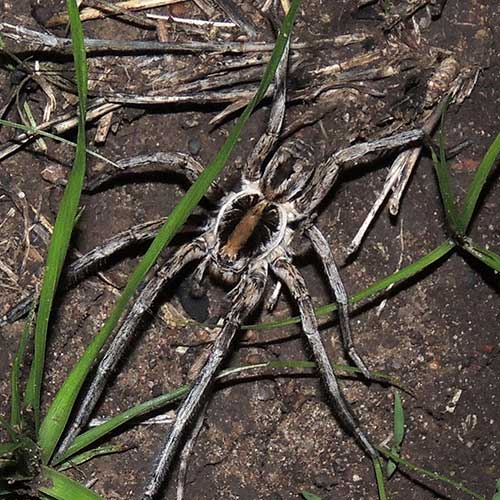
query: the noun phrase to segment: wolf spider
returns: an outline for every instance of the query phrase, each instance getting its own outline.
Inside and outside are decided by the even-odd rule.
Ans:
[[[372,459],[378,459],[376,448],[359,425],[353,411],[343,394],[319,333],[312,300],[302,275],[295,265],[291,242],[296,234],[304,234],[321,261],[338,306],[343,346],[349,357],[366,378],[370,380],[370,372],[353,344],[349,319],[348,298],[328,242],[314,223],[315,212],[334,184],[342,165],[359,160],[367,154],[410,145],[422,140],[424,132],[417,129],[349,147],[337,152],[317,166],[313,166],[313,149],[302,141],[293,138],[278,146],[280,132],[285,114],[287,69],[289,45],[287,45],[276,74],[273,99],[267,129],[258,141],[243,169],[240,188],[222,196],[216,213],[209,220],[200,236],[182,246],[150,278],[138,296],[101,363],[59,452],[63,451],[86,422],[101,395],[107,380],[139,322],[166,283],[178,274],[188,263],[200,262],[192,277],[194,290],[198,289],[207,273],[232,286],[229,296],[232,305],[224,320],[207,360],[197,376],[190,391],[179,407],[175,422],[169,432],[144,491],[143,499],[151,499],[157,494],[190,424],[198,415],[213,385],[215,375],[226,357],[234,338],[242,323],[262,300],[271,273],[278,279],[270,301],[270,309],[278,299],[281,283],[288,288],[299,309],[302,326],[335,413]],[[135,166],[158,160],[168,163],[177,171],[184,167],[183,173],[192,181],[203,167],[186,155],[171,152],[136,158],[128,164]],[[212,199],[223,191],[215,185],[207,196]]]

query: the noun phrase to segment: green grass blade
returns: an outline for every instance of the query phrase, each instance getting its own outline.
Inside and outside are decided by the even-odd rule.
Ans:
[[[22,431],[22,421],[20,387],[20,379],[22,363],[25,355],[26,349],[31,332],[35,311],[35,306],[33,305],[25,324],[19,340],[19,344],[11,370],[10,376],[11,398],[11,408],[10,421],[11,425],[19,431]],[[33,302],[36,304],[37,300]]]
[[[71,235],[77,212],[85,175],[86,163],[85,140],[85,120],[87,101],[87,70],[85,54],[83,43],[83,33],[75,0],[68,0],[68,9],[70,16],[74,58],[79,97],[79,118],[76,155],[63,196],[56,220],[48,251],[35,327],[34,355],[26,390],[25,404],[33,409],[36,428],[40,420],[40,406],[41,386],[43,377],[48,326],[53,300],[70,241]]]
[[[394,397],[394,437],[393,441],[396,446],[401,446],[404,438],[405,430],[405,423],[404,412],[401,397],[399,391],[396,390]]]
[[[415,275],[446,256],[456,246],[454,242],[446,241],[435,249],[411,264],[392,274],[378,281],[372,285],[350,297],[350,303],[354,304],[373,296],[385,290],[391,285],[401,282]],[[287,319],[257,324],[245,325],[241,329],[248,330],[264,330],[282,327],[300,323],[301,319],[298,315]],[[338,309],[336,303],[331,303],[315,309],[316,316],[324,316]]]
[[[394,394],[394,411],[393,434],[391,452],[397,455],[399,455],[405,432],[405,424],[404,413],[400,393],[396,390]],[[388,479],[390,479],[398,467],[390,458],[387,462],[386,473]]]
[[[131,448],[124,445],[117,444],[119,445],[106,445],[95,448],[85,452],[73,457],[69,460],[63,463],[56,469],[60,472],[78,466],[95,458],[99,456],[110,455],[110,454],[123,453]]]
[[[493,500],[500,500],[500,480],[497,480],[496,485],[496,492],[492,499]]]
[[[39,491],[56,499],[61,500],[105,500],[105,499],[79,483],[59,472],[46,466],[42,466],[42,479],[48,484],[39,487]]]
[[[425,477],[435,480],[437,480],[452,486],[458,491],[465,493],[477,500],[488,500],[483,496],[478,494],[471,490],[461,483],[439,473],[425,469],[415,465],[383,448],[377,447],[378,450],[385,458],[390,459],[409,470],[413,471]]]
[[[438,183],[446,218],[451,230],[455,234],[460,230],[458,223],[457,213],[451,189],[451,185],[447,161],[444,140],[444,122],[446,113],[444,109],[441,119],[441,124],[439,136],[439,159],[438,157],[433,149],[431,147],[431,153],[433,162],[437,176]]]
[[[76,148],[77,144],[71,141],[64,138],[48,132],[32,127],[24,125],[14,122],[2,119],[0,119],[0,125],[9,126],[7,127],[18,129],[31,134],[39,135],[70,146]],[[92,150],[87,148],[86,153],[109,164],[117,168],[121,168],[119,164],[118,164],[98,153]]]
[[[472,255],[497,272],[500,272],[500,255],[477,244],[469,238],[464,238],[462,248],[463,248]]]
[[[190,389],[190,385],[183,385],[183,386],[151,400],[139,404],[111,418],[105,422],[80,434],[66,450],[63,454],[56,456],[52,463],[56,465],[66,460],[82,450],[88,447],[111,432],[124,425],[134,419],[159,409],[174,401],[184,396]],[[215,379],[220,380],[235,375],[252,370],[269,368],[276,369],[288,368],[295,369],[316,369],[316,363],[309,361],[274,361],[270,362],[242,366],[223,370]],[[347,365],[332,365],[337,373],[350,376],[361,372],[358,368]],[[388,375],[378,372],[371,373],[374,378],[393,384],[394,380]]]
[[[166,394],[140,404],[133,407],[108,420],[100,425],[90,429],[78,436],[68,448],[60,456],[56,456],[52,463],[56,465],[66,460],[116,429],[124,425],[132,420],[162,407],[186,394],[190,386],[184,385]]]
[[[10,442],[6,443],[1,443],[0,446],[0,457],[4,457],[11,454],[20,447],[22,446],[22,443],[18,442]]]
[[[465,197],[463,210],[459,220],[463,233],[465,233],[469,227],[473,215],[482,190],[493,167],[497,158],[500,154],[500,133],[499,133],[489,148],[486,154],[483,158]]]
[[[256,106],[264,96],[274,76],[292,28],[294,20],[301,0],[294,0],[284,20],[272,55],[256,94],[243,112],[214,160],[201,174],[174,209],[132,274],[122,294],[117,301],[113,311],[64,382],[53,401],[41,426],[39,443],[41,447],[44,461],[48,463],[61,436],[79,392],[89,372],[99,355],[101,349],[113,330],[136,290],[162,251],[180,228],[197,205],[216,177],[220,174],[238,139],[245,124]]]
[[[372,462],[374,468],[376,480],[378,495],[380,500],[387,500],[385,489],[385,485],[381,461],[380,459],[373,459]]]
[[[301,493],[302,497],[306,500],[322,500],[322,498],[318,496],[313,494],[306,491],[302,491]]]

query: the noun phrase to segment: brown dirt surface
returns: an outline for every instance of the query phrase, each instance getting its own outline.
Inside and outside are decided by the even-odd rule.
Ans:
[[[394,375],[416,395],[402,394],[407,428],[401,453],[411,462],[463,482],[477,493],[491,500],[500,474],[500,369],[499,354],[500,308],[498,275],[459,250],[437,265],[391,291],[383,308],[379,298],[355,310],[352,320],[355,339],[370,368]],[[418,40],[411,20],[384,34],[380,21],[382,10],[376,1],[358,11],[354,0],[314,0],[303,2],[295,32],[296,41],[310,41],[353,32],[369,33],[370,41],[336,50],[327,46],[308,51],[291,69],[290,92],[307,88],[311,70],[394,44],[397,62],[408,66],[393,78],[368,81],[369,92],[353,86],[344,100],[318,122],[295,133],[314,147],[318,163],[336,149],[417,123],[425,83],[444,56],[453,55],[470,77],[478,76],[472,94],[461,104],[450,107],[446,122],[446,143],[451,147],[467,139],[471,144],[450,161],[454,194],[461,201],[484,154],[499,131],[500,87],[500,18],[497,2],[485,0],[447,0],[442,15],[428,23],[424,8],[414,17],[421,27]],[[190,458],[185,499],[293,500],[306,490],[324,499],[369,500],[378,498],[371,462],[338,423],[315,374],[282,371],[248,376],[219,385],[210,400],[205,421]],[[0,315],[38,285],[48,241],[39,221],[42,215],[53,224],[73,155],[72,147],[47,140],[47,153],[40,153],[33,143],[0,162]],[[202,328],[182,325],[177,314],[190,316],[204,311],[183,310],[179,292],[188,277],[186,272],[170,286],[140,331],[95,414],[110,416],[176,387],[192,377],[193,363],[205,352],[210,335]],[[383,209],[355,258],[340,270],[349,293],[353,294],[431,251],[446,238],[447,232],[432,164],[426,152],[413,176],[396,218]],[[114,113],[112,128],[104,144],[94,145],[95,123],[86,132],[90,146],[115,161],[150,151],[191,151],[202,164],[209,164],[229,132],[232,121],[213,127],[209,122],[224,106],[204,105],[127,107]],[[82,211],[71,247],[83,253],[133,225],[168,215],[186,189],[179,177],[155,172],[126,177],[82,198]],[[112,308],[117,291],[93,274],[59,295],[51,323],[43,397],[44,409]],[[167,429],[162,425],[141,426],[137,423],[107,440],[131,447],[126,453],[98,458],[69,472],[79,482],[94,480],[93,489],[107,499],[138,499],[149,467]],[[319,213],[318,224],[341,263],[346,249],[382,187],[388,162],[383,160],[364,168],[347,169]],[[159,84],[157,77],[204,62],[205,56],[112,56],[89,57],[91,95],[131,92],[168,91],[168,82]],[[226,366],[274,360],[303,360],[311,357],[297,326],[280,329],[249,332],[241,336]],[[393,389],[355,379],[342,379],[342,386],[363,426],[376,444],[391,439]],[[478,243],[500,253],[500,185],[496,165],[469,234]],[[449,486],[414,473],[398,472],[387,484],[389,498],[418,500],[471,498]],[[42,30],[40,23],[65,7],[61,1],[4,0],[0,5],[0,21]],[[251,118],[223,176],[223,185],[234,186],[244,161],[265,126],[269,110],[266,103]],[[8,375],[23,324],[22,320],[0,329],[0,415],[8,414],[9,388]],[[111,19],[85,22],[87,37],[114,39],[155,39],[155,33]],[[316,305],[332,302],[319,264],[308,253],[298,260]],[[112,260],[99,270],[121,290],[144,247]],[[333,317],[321,328],[332,360],[345,363],[337,323]],[[28,100],[39,123],[47,97],[36,83],[28,83],[20,94],[20,101]],[[0,71],[0,103],[2,107],[20,79],[4,57]],[[297,313],[288,296],[282,296],[275,313],[254,315],[250,321],[272,320]],[[322,106],[321,101],[302,103],[299,98],[289,105],[285,126],[309,110]],[[214,284],[208,291],[208,316],[215,319],[223,292]],[[75,108],[71,95],[56,89],[57,115]],[[203,16],[190,2],[183,2],[173,13],[187,17]],[[160,498],[175,499],[177,465]],[[106,167],[90,156],[87,163],[90,178]],[[45,56],[58,69],[71,74],[70,63]],[[3,126],[0,132],[2,148],[15,133]],[[262,18],[256,18],[265,40],[273,39]],[[243,2],[248,16],[264,2]],[[6,118],[19,122],[15,105],[8,107]],[[167,31],[172,40],[188,38],[184,33]],[[411,49],[399,58],[402,43]],[[205,302],[185,307],[203,309]],[[64,27],[52,31],[64,37]]]

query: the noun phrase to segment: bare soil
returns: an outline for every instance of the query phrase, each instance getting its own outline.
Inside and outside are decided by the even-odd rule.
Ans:
[[[500,476],[500,369],[498,336],[500,328],[499,276],[461,251],[392,291],[382,310],[378,299],[356,310],[352,320],[355,339],[370,368],[396,375],[416,396],[403,395],[407,429],[402,455],[415,464],[448,475],[489,499]],[[370,461],[337,422],[314,373],[279,373],[247,377],[219,386],[210,401],[202,429],[189,462],[185,499],[292,500],[305,490],[327,499],[365,500],[378,498]],[[421,31],[426,44],[449,50],[463,66],[481,68],[473,93],[461,105],[452,107],[446,120],[446,142],[451,146],[467,139],[471,144],[450,162],[455,194],[461,200],[481,159],[499,130],[500,80],[500,19],[497,2],[448,0],[441,16]],[[0,181],[5,190],[0,201],[0,315],[38,284],[47,244],[32,229],[28,252],[24,228],[37,222],[32,211],[26,220],[18,208],[26,201],[52,223],[64,188],[46,172],[69,172],[73,151],[69,146],[48,142],[48,154],[37,154],[32,144],[1,162]],[[193,364],[207,347],[207,332],[194,326],[182,327],[166,303],[185,316],[203,314],[204,302],[182,309],[179,292],[186,274],[166,289],[162,302],[144,325],[96,413],[101,416],[114,414],[177,387],[190,378]],[[421,257],[446,239],[447,232],[431,161],[425,154],[413,176],[396,219],[382,211],[355,259],[340,270],[351,294]],[[98,151],[114,160],[154,151],[192,151],[204,165],[212,160],[230,129],[231,121],[214,128],[208,122],[222,107],[190,106],[141,110],[133,108],[115,113],[113,131]],[[130,177],[82,199],[83,211],[71,246],[83,253],[129,226],[167,215],[186,189],[178,178],[159,173]],[[90,276],[59,296],[51,327],[43,405],[48,404],[69,371],[112,308],[116,294],[96,276]],[[93,489],[108,499],[138,498],[149,466],[167,429],[160,425],[135,425],[111,438],[132,448],[127,453],[98,458],[69,473],[80,482],[96,479]],[[336,149],[381,132],[378,122],[397,106],[419,74],[373,85],[387,95],[338,107],[319,122],[298,132],[299,137],[315,146],[318,162]],[[383,184],[386,161],[345,172],[320,212],[318,222],[339,262]],[[373,34],[375,45],[387,42],[371,7],[358,12],[352,0],[315,0],[303,3],[296,29],[297,40],[314,40],[357,31]],[[299,360],[311,357],[297,327],[243,334],[227,365],[232,366],[269,360]],[[362,424],[375,443],[391,437],[393,392],[388,386],[344,379],[342,385]],[[478,243],[500,253],[500,186],[497,168],[483,197],[470,234]],[[424,500],[470,498],[443,484],[411,473],[397,473],[387,485],[390,498]],[[62,2],[48,1],[39,6],[26,0],[5,0],[0,7],[0,21],[41,29],[38,21],[64,8]],[[269,109],[264,105],[254,114],[223,175],[227,186],[236,180],[243,162],[265,125]],[[8,413],[8,375],[23,324],[19,321],[0,330],[0,412]],[[93,58],[90,64],[112,89],[124,90],[142,82],[128,79],[124,66],[143,62],[144,58]],[[113,19],[85,22],[86,35],[93,38],[154,39],[154,34]],[[331,302],[320,267],[309,254],[299,261],[317,305]],[[140,253],[141,247],[100,269],[121,289]],[[334,317],[322,328],[333,361],[345,362]],[[284,318],[297,311],[285,295],[272,315],[258,314],[251,321]],[[312,52],[310,65],[334,64],[338,52],[323,48]],[[158,59],[158,67],[174,68],[197,61],[195,57],[169,55]],[[13,86],[12,70],[0,69],[0,103],[4,103]],[[208,291],[208,316],[213,319],[220,311],[221,291],[215,286]],[[46,97],[35,85],[28,97],[39,121]],[[188,1],[169,11],[187,17],[199,14]],[[290,123],[312,105],[291,105],[286,122]],[[175,498],[176,469],[165,486],[164,499]],[[401,109],[403,126],[411,126],[413,109]],[[96,159],[88,157],[90,177],[102,167]],[[294,68],[289,85],[300,85],[301,68]],[[3,144],[14,132],[3,128],[0,133]],[[87,138],[92,145],[96,127],[90,126]],[[8,119],[19,120],[14,107],[9,109]],[[58,110],[72,105],[59,100]],[[356,46],[351,54],[371,48]],[[253,6],[245,4],[245,9],[251,16]]]

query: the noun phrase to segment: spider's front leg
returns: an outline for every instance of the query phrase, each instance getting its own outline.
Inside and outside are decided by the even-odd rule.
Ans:
[[[119,169],[118,171],[105,172],[87,181],[85,188],[88,192],[93,192],[111,180],[131,171],[137,172],[137,169],[142,169],[146,167],[152,166],[156,169],[160,169],[179,174],[184,176],[190,183],[194,183],[204,169],[203,165],[186,153],[172,152],[155,152],[157,153],[146,154],[128,158],[118,161]],[[224,196],[225,192],[221,186],[214,181],[205,196],[211,203],[217,203]]]
[[[331,189],[337,178],[341,168],[347,164],[355,164],[368,154],[397,149],[398,148],[407,147],[420,141],[427,135],[423,129],[413,129],[408,131],[396,134],[373,141],[357,144],[338,151],[316,168],[307,186],[301,194],[294,202],[295,209],[300,218],[304,218],[311,214],[325,197]]]
[[[223,326],[212,347],[211,352],[205,364],[198,375],[189,393],[178,410],[176,419],[158,456],[152,473],[144,490],[143,500],[154,498],[166,476],[179,447],[186,430],[198,413],[204,401],[212,386],[215,375],[226,356],[234,337],[242,322],[253,309],[261,299],[267,279],[267,264],[260,263],[249,270],[240,280],[231,311],[226,316]]]
[[[309,294],[303,277],[298,270],[286,258],[280,258],[270,265],[274,273],[283,281],[290,291],[299,308],[303,330],[314,355],[320,373],[329,395],[333,400],[335,412],[347,428],[351,431],[362,447],[372,459],[378,458],[378,453],[358,424],[356,417],[342,393],[330,361],[318,331],[317,323],[311,298]]]
[[[110,376],[121,359],[132,337],[144,315],[148,311],[167,282],[171,279],[184,267],[189,263],[205,256],[207,251],[207,244],[203,236],[181,247],[177,251],[158,272],[153,275],[141,290],[132,307],[121,324],[113,340],[97,368],[95,376],[87,390],[70,427],[58,451],[59,455],[63,453],[86,424],[103,392]]]
[[[272,150],[277,144],[284,118],[286,105],[286,81],[290,43],[290,38],[287,43],[275,75],[275,88],[269,121],[266,130],[255,146],[246,163],[244,171],[244,178],[248,181],[254,182],[260,179],[260,171],[261,167]]]
[[[349,310],[348,297],[338,269],[329,245],[320,230],[316,226],[312,225],[306,229],[306,235],[310,240],[323,265],[330,285],[337,301],[339,321],[342,335],[343,347],[356,366],[368,380],[370,377],[370,373],[365,363],[361,357],[357,352],[353,343],[349,317]]]

